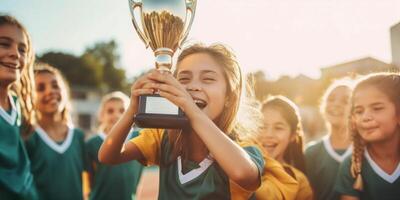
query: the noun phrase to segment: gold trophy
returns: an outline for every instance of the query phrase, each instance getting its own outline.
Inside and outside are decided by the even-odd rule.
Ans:
[[[197,0],[128,0],[133,24],[136,31],[145,44],[147,49],[149,45],[155,54],[155,65],[157,70],[165,71],[169,72],[172,66],[172,57],[175,52],[181,45],[186,38],[191,27],[194,18],[196,5]],[[139,127],[146,128],[169,128],[174,129],[187,127],[190,123],[181,109],[168,100],[156,94],[152,95],[143,95],[139,97],[139,104],[138,112],[135,116],[135,122]]]

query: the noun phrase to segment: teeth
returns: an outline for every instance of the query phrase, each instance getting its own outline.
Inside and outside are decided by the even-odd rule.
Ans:
[[[13,64],[1,62],[0,64],[6,67],[14,69],[18,69],[19,67],[18,68],[16,64]]]
[[[207,103],[205,101],[198,99],[194,99],[194,103],[200,108],[202,108],[206,107]]]

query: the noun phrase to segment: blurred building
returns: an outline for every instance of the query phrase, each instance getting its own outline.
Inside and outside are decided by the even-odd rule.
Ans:
[[[338,64],[336,65],[323,68],[321,68],[321,79],[324,80],[330,80],[348,76],[363,75],[365,75],[373,72],[392,71],[393,69],[393,65],[384,62],[371,57],[367,57],[347,62]]]
[[[86,134],[89,134],[95,131],[96,126],[98,109],[100,104],[101,98],[103,94],[94,88],[78,87],[72,87],[71,90],[72,114],[73,123],[78,127],[85,131]]]
[[[392,62],[393,64],[394,65],[399,68],[400,68],[400,22],[390,28],[391,40]]]

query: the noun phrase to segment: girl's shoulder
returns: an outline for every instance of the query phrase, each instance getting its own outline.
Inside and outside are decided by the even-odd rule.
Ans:
[[[68,124],[68,127],[69,131],[73,131],[74,135],[77,135],[79,137],[83,137],[85,136],[85,132],[81,129],[80,128],[75,126],[71,124]]]
[[[93,134],[88,134],[85,138],[85,143],[89,144],[94,143],[100,140],[102,140],[101,136],[97,133],[91,133]]]
[[[323,138],[321,139],[319,139],[311,141],[306,144],[305,151],[305,156],[309,156],[314,155],[319,152],[324,148],[323,143]]]

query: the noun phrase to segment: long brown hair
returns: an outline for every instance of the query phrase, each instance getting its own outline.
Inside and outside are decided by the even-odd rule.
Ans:
[[[177,68],[179,68],[179,63],[187,57],[194,54],[203,53],[209,55],[222,67],[227,85],[226,102],[224,111],[214,122],[217,126],[233,140],[238,142],[243,141],[250,141],[254,140],[254,136],[259,132],[259,126],[261,123],[261,114],[255,107],[251,105],[251,100],[252,94],[243,76],[238,62],[232,50],[221,44],[214,44],[206,47],[204,44],[197,43],[187,47],[180,54],[177,61]],[[175,160],[178,156],[182,156],[184,160],[186,157],[187,159],[188,151],[186,147],[187,139],[187,134],[181,133],[185,130],[169,130],[169,140],[172,147],[172,154],[171,161]],[[175,77],[176,75],[178,70],[175,70]]]
[[[18,20],[13,17],[9,15],[0,15],[0,26],[9,25],[15,26],[22,31],[27,40],[26,51],[26,59],[25,66],[22,66],[21,75],[20,79],[16,81],[14,86],[16,86],[12,88],[18,96],[19,102],[23,116],[21,135],[25,138],[29,136],[33,129],[31,125],[35,123],[35,110],[33,101],[35,97],[34,81],[33,76],[33,64],[35,59],[30,36],[25,28]]]
[[[399,117],[400,113],[400,74],[392,72],[384,72],[378,73],[371,74],[359,80],[353,92],[352,103],[352,115],[354,110],[354,95],[361,89],[372,86],[376,88],[386,95],[393,104],[395,105],[396,113]],[[357,128],[355,126],[354,122],[350,121],[350,126],[353,138],[353,149],[351,167],[351,173],[355,180],[353,187],[355,189],[361,191],[363,190],[362,177],[361,173],[363,156],[365,150],[366,144],[358,132]]]
[[[295,139],[289,143],[287,148],[284,153],[284,160],[289,164],[293,166],[301,171],[305,174],[305,159],[303,151],[303,133],[300,114],[297,107],[292,101],[287,98],[283,96],[272,96],[263,102],[261,110],[263,111],[266,109],[273,109],[278,111],[290,126],[290,133],[295,135]]]
[[[61,120],[65,123],[70,124],[68,123],[72,123],[70,112],[71,108],[70,101],[70,90],[68,84],[68,83],[59,70],[54,67],[49,65],[50,64],[42,63],[36,63],[34,67],[34,74],[36,75],[40,74],[47,73],[51,74],[55,76],[60,87],[62,98],[65,102],[65,105],[61,112]],[[37,114],[37,118],[39,118],[39,116],[40,112],[38,110]]]

